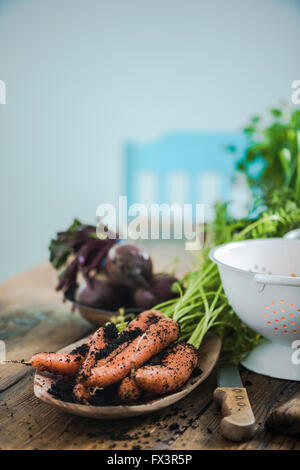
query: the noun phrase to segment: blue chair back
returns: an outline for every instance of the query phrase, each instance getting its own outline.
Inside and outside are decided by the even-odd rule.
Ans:
[[[152,203],[182,204],[187,203],[193,204],[204,203],[206,208],[206,219],[212,219],[213,206],[217,200],[230,200],[232,182],[237,160],[241,158],[246,147],[246,139],[242,134],[236,133],[171,133],[156,141],[149,143],[143,143],[131,142],[127,144],[126,185],[128,204],[141,203],[148,205]],[[234,152],[228,151],[228,146],[233,146],[238,150]]]

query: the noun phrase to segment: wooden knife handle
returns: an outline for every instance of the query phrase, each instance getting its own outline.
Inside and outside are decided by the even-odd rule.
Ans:
[[[233,388],[227,387],[225,388],[217,388],[214,392],[214,400],[217,405],[221,407],[222,419],[220,426],[220,430],[223,437],[236,442],[248,441],[253,437],[255,430],[255,420],[248,397],[247,392],[245,388]]]

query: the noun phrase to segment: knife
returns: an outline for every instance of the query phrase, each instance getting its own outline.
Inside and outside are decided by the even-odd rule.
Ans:
[[[246,389],[243,385],[237,366],[228,366],[221,369],[218,374],[218,387],[214,392],[214,400],[217,405],[221,407],[222,418],[220,426],[220,429],[222,436],[230,440],[238,442],[247,441],[253,437],[255,430],[255,420],[248,397]]]

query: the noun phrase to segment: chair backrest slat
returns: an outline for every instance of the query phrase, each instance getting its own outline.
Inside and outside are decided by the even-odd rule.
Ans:
[[[237,160],[241,158],[246,148],[246,137],[239,133],[173,133],[153,142],[147,143],[129,142],[126,148],[126,169],[127,173],[126,182],[127,196],[129,205],[136,202],[148,205],[152,203],[189,203],[194,205],[198,203],[204,203],[212,208],[217,199],[229,200],[231,196],[231,190],[232,180],[236,167]],[[234,154],[228,151],[228,146],[235,146],[237,150]],[[208,212],[212,211],[207,207]]]

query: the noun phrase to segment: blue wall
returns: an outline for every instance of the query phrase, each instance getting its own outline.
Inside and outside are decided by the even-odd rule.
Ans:
[[[0,152],[1,224],[0,241],[1,251],[0,280],[33,265],[47,256],[47,244],[55,231],[64,227],[76,216],[92,222],[98,203],[115,201],[122,190],[122,150],[125,140],[153,139],[168,131],[237,130],[249,116],[277,103],[279,98],[289,99],[291,81],[300,77],[298,59],[300,4],[295,0],[179,0],[0,0],[0,79],[7,83],[7,103],[0,106]]]

